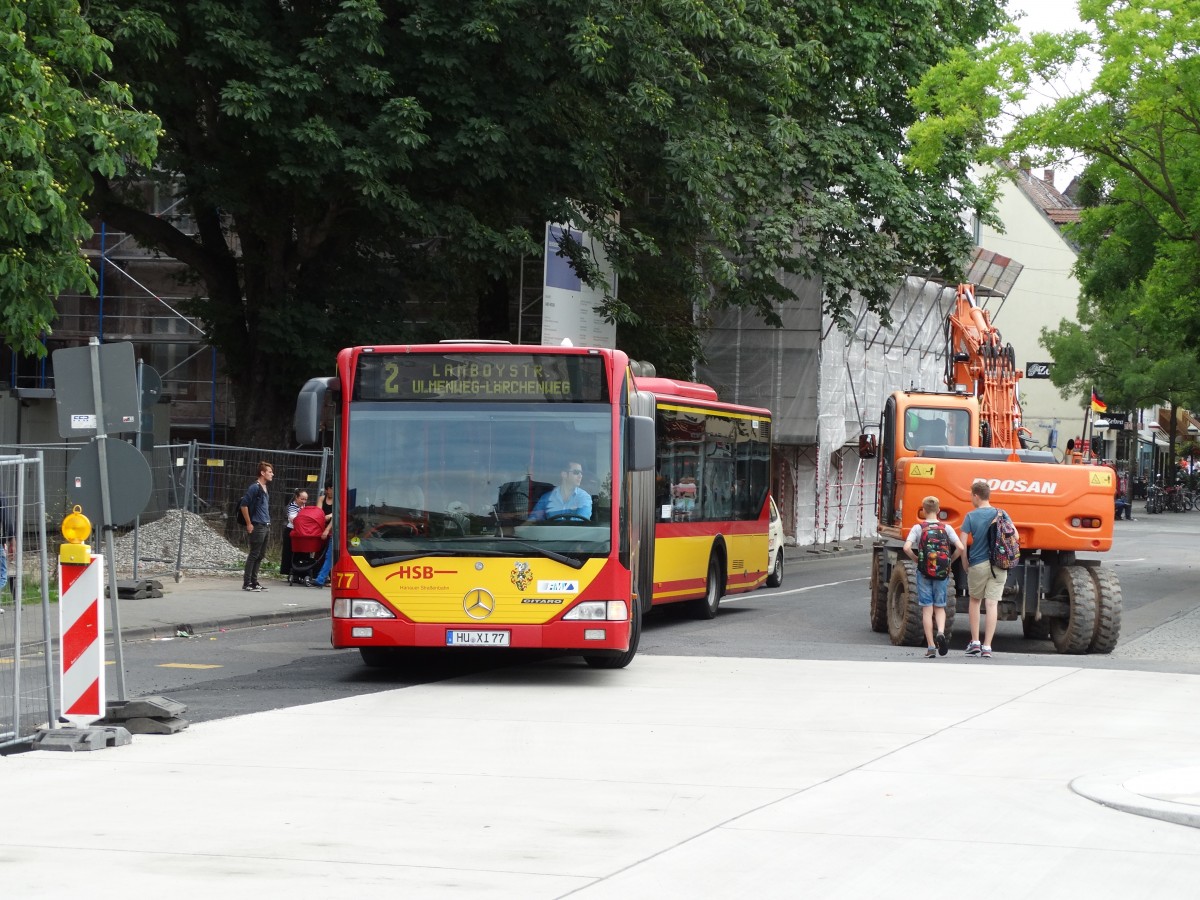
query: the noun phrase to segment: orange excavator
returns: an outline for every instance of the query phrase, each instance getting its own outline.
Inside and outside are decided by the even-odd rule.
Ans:
[[[1116,477],[1109,467],[1062,464],[1050,451],[1025,449],[1027,430],[1022,426],[1015,355],[977,301],[973,285],[958,285],[954,308],[946,319],[945,392],[895,391],[884,404],[877,443],[870,434],[860,439],[860,454],[878,457],[876,505],[879,539],[872,548],[870,619],[873,630],[888,633],[893,645],[924,646],[924,637],[916,594],[916,567],[902,552],[904,538],[920,517],[922,499],[930,494],[939,498],[942,518],[958,530],[971,507],[971,485],[980,478],[990,483],[992,504],[1007,511],[1017,528],[1022,549],[1019,562],[1010,569],[999,611],[1000,620],[1020,620],[1027,639],[1050,639],[1059,653],[1111,653],[1120,634],[1122,596],[1118,578],[1098,560],[1079,556],[1106,552],[1112,547]],[[951,585],[954,602],[947,604],[946,634],[950,634],[955,611],[967,611],[966,571],[957,562]]]

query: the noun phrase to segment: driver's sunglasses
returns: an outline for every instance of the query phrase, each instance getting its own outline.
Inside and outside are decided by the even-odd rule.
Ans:
[[[581,475],[583,474],[581,469],[570,469],[568,474],[575,475]]]

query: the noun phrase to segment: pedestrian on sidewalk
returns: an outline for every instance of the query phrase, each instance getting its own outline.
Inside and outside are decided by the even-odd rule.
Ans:
[[[240,501],[239,506],[246,528],[249,551],[243,574],[243,590],[257,592],[266,590],[258,581],[259,567],[264,555],[270,527],[270,520],[268,486],[273,478],[273,465],[264,461],[259,463],[259,476],[247,489]]]
[[[291,537],[295,519],[300,510],[307,504],[308,498],[307,490],[303,488],[297,488],[294,492],[286,510],[287,517],[282,534],[282,540],[280,566],[280,574],[290,576],[292,565],[292,552]]]
[[[990,527],[1000,512],[990,504],[990,487],[986,481],[976,479],[971,488],[973,509],[965,515],[962,527],[964,537],[968,545],[968,572],[970,640],[965,655],[987,658],[992,656],[991,646],[997,624],[998,606],[1007,578],[1007,570],[994,568],[991,562]],[[981,605],[985,606],[985,628],[982,644],[980,640],[980,617]]]
[[[310,579],[309,585],[315,587],[324,587],[329,579],[333,557],[333,546],[330,540],[333,528],[333,516],[334,506],[332,485],[326,485],[323,496],[319,500],[320,507],[326,514],[326,526],[321,537],[326,541],[325,556],[321,569],[315,579]]]
[[[927,646],[926,658],[933,658],[937,655],[945,656],[948,651],[948,641],[944,633],[949,580],[955,561],[961,557],[964,548],[952,526],[939,520],[940,502],[936,496],[927,496],[922,503],[922,521],[912,525],[902,551],[917,564],[917,598],[921,611]]]

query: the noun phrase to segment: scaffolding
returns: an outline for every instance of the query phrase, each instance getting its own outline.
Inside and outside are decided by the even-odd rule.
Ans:
[[[697,368],[700,379],[716,387],[724,400],[768,407],[773,411],[776,467],[773,488],[790,541],[818,552],[858,546],[875,536],[877,522],[874,513],[876,466],[858,456],[858,436],[877,429],[886,397],[895,389],[944,390],[946,317],[953,305],[955,286],[929,273],[912,273],[896,286],[888,304],[889,326],[861,298],[849,328],[843,332],[823,311],[820,287],[814,281],[788,284],[797,300],[777,308],[785,328],[773,329],[752,313],[737,309],[714,317],[714,327],[705,337],[706,362]],[[1022,267],[1010,259],[977,247],[964,276],[977,285],[977,296],[995,320]]]
[[[222,374],[219,354],[208,343],[202,324],[181,310],[181,306],[199,295],[186,287],[190,272],[182,262],[139,244],[132,234],[111,231],[102,220],[82,250],[97,271],[97,296],[64,293],[56,301],[57,316],[53,332],[42,339],[47,354],[40,358],[22,355],[7,347],[0,348],[0,371],[6,372],[7,387],[21,399],[52,396],[53,375],[48,356],[55,349],[86,344],[93,335],[103,343],[125,340],[134,344],[135,355],[156,371],[162,379],[161,399],[170,405],[171,430],[175,438],[203,437],[212,442],[228,440],[229,430],[235,423],[230,379]],[[158,184],[144,183],[147,209],[186,234],[195,234],[194,220],[183,212],[184,199],[168,194]]]

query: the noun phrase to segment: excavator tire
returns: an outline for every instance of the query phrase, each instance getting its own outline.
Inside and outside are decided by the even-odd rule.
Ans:
[[[1123,594],[1115,572],[1101,568],[1090,568],[1089,572],[1096,586],[1096,617],[1092,639],[1088,653],[1111,653],[1117,643],[1121,628]]]
[[[885,634],[888,630],[887,601],[888,585],[882,580],[883,564],[883,558],[881,552],[872,552],[872,561],[870,587],[870,620],[872,631]]]
[[[1054,595],[1068,601],[1070,614],[1065,618],[1050,619],[1051,638],[1058,652],[1066,654],[1085,654],[1091,645],[1095,630],[1097,589],[1085,566],[1064,566],[1059,572],[1054,584]]]
[[[916,564],[904,558],[894,566],[888,588],[887,607],[888,632],[892,644],[899,646],[923,646],[925,641],[920,609],[918,604],[916,590]]]

